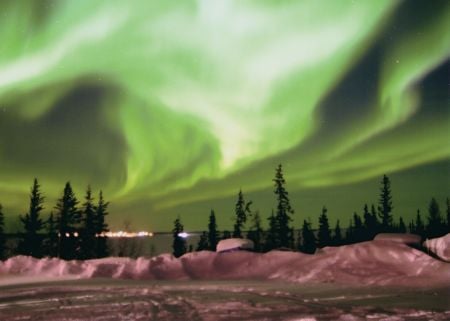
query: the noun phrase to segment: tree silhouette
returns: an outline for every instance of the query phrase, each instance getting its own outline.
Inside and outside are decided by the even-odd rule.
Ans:
[[[368,205],[366,204],[365,203],[363,211],[364,225],[366,231],[365,233],[366,235],[365,240],[372,240],[377,233],[378,223],[374,205],[372,205],[372,212],[369,212]]]
[[[450,233],[450,200],[448,197],[446,200],[446,205],[447,209],[446,207],[447,224],[447,233]]]
[[[314,254],[316,250],[316,238],[311,228],[311,223],[305,220],[303,221],[302,232],[302,242],[303,240],[302,248],[302,252],[310,254]]]
[[[222,238],[221,238],[222,240],[229,239],[232,237],[231,234],[231,232],[227,230],[224,230],[222,234]]]
[[[51,212],[46,222],[46,228],[47,232],[46,237],[44,240],[44,243],[45,255],[52,257],[56,257],[58,254],[58,234],[57,223],[54,217],[53,212]]]
[[[4,226],[4,217],[2,204],[0,204],[0,260],[4,260],[6,257],[6,238]]]
[[[234,226],[233,237],[238,238],[242,238],[242,232],[245,224],[247,220],[247,214],[250,214],[250,206],[252,202],[251,201],[247,203],[245,202],[242,190],[240,190],[238,194],[238,198],[235,207],[235,222]]]
[[[439,237],[445,234],[445,227],[443,223],[439,206],[435,198],[432,198],[429,205],[428,212],[429,214],[427,218],[426,234],[427,238],[434,238]]]
[[[219,233],[218,233],[216,220],[215,213],[213,209],[211,209],[211,212],[209,217],[208,232],[207,238],[208,244],[208,249],[215,252],[219,238]]]
[[[280,242],[278,238],[278,233],[279,229],[278,226],[278,222],[274,214],[273,209],[271,215],[268,219],[269,221],[269,228],[266,235],[264,249],[265,251],[269,251],[274,249],[280,247]]]
[[[82,259],[90,259],[96,257],[96,210],[92,200],[94,200],[92,196],[91,188],[92,187],[88,186],[86,192],[85,201],[82,205],[82,224],[80,232],[80,250],[79,257]]]
[[[109,256],[109,250],[107,244],[107,237],[104,233],[109,231],[108,225],[105,218],[108,214],[107,209],[110,203],[105,201],[103,195],[103,193],[100,189],[99,196],[97,205],[95,208],[94,228],[96,239],[96,249],[95,253],[96,257],[101,258]]]
[[[406,226],[402,217],[400,216],[399,220],[398,231],[400,233],[406,233]]]
[[[275,189],[274,192],[276,196],[277,200],[276,216],[277,226],[277,239],[279,242],[279,246],[282,247],[293,248],[294,238],[292,234],[292,230],[289,224],[292,219],[291,216],[294,212],[291,206],[287,191],[284,186],[286,182],[283,175],[282,165],[280,163],[276,170],[275,177],[273,180]]]
[[[340,225],[340,221],[338,220],[337,219],[336,225],[334,229],[334,233],[332,241],[333,243],[333,245],[338,246],[342,245],[343,240],[342,237]]]
[[[44,226],[43,222],[40,216],[40,214],[43,209],[44,198],[40,191],[40,185],[35,177],[30,194],[30,199],[29,210],[24,216],[20,216],[20,219],[23,225],[24,229],[23,239],[21,241],[19,247],[21,254],[37,257],[42,257],[42,245],[43,237],[40,233]]]
[[[55,208],[57,211],[57,218],[58,232],[60,237],[59,240],[59,258],[69,260],[77,258],[79,241],[78,237],[79,229],[79,225],[81,221],[81,214],[77,207],[78,202],[72,189],[70,182],[67,182],[64,189],[62,197],[58,200]]]
[[[263,235],[263,230],[261,224],[261,219],[259,213],[259,211],[256,211],[254,215],[252,215],[252,223],[250,231],[248,233],[247,238],[253,241],[254,245],[254,249],[256,252],[260,252],[264,249],[262,247]]]
[[[420,211],[421,210],[417,209],[417,213],[415,221],[412,225],[414,227],[411,229],[411,233],[413,233],[419,235],[423,238],[425,237],[425,226],[421,216]]]
[[[365,230],[361,217],[355,212],[353,215],[353,225],[354,223],[353,230],[353,241],[356,242],[361,242],[367,240],[367,236],[366,235]]]
[[[319,216],[319,220],[318,241],[318,247],[322,248],[323,247],[330,245],[331,241],[331,233],[328,220],[327,214],[327,210],[325,206],[323,206],[321,215]]]
[[[208,233],[205,231],[203,231],[201,235],[197,246],[196,251],[200,251],[207,250],[209,249],[208,238]]]
[[[390,182],[389,178],[384,174],[381,183],[378,210],[379,216],[381,220],[381,232],[390,232],[392,228],[393,217],[392,216],[392,208],[393,210]]]
[[[187,250],[186,241],[180,234],[184,231],[184,227],[181,222],[180,217],[177,217],[175,221],[174,222],[174,227],[172,231],[173,233],[173,255],[178,258],[179,257],[186,253]]]

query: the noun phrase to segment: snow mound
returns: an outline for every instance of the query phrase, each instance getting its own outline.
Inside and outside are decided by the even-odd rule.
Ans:
[[[442,237],[426,240],[423,245],[426,248],[433,253],[443,260],[449,262],[450,262],[450,233],[448,233],[448,234]]]
[[[383,241],[389,241],[402,243],[412,245],[420,245],[422,239],[420,235],[413,234],[399,233],[380,233],[375,236],[374,240]]]
[[[237,250],[241,249],[252,250],[254,247],[254,242],[248,239],[238,238],[231,238],[229,239],[222,240],[217,244],[217,248],[216,250],[217,252],[221,252]]]
[[[0,274],[45,277],[68,277],[87,278],[102,277],[128,279],[161,279],[172,280],[193,279],[238,280],[242,279],[279,280],[298,283],[313,282],[325,283],[329,282],[360,285],[371,285],[436,286],[450,285],[450,265],[402,243],[375,240],[373,241],[338,247],[325,247],[320,253],[312,255],[295,252],[273,251],[264,254],[244,251],[237,251],[221,253],[206,251],[189,253],[178,259],[169,254],[165,254],[152,258],[110,258],[82,261],[65,261],[57,259],[38,259],[22,256],[14,257],[0,263]]]

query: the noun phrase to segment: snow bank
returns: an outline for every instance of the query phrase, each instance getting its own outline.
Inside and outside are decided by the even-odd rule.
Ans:
[[[252,240],[240,238],[232,238],[228,239],[222,240],[217,244],[217,248],[216,251],[218,252],[222,252],[236,250],[243,249],[252,250],[254,247],[254,243]]]
[[[445,261],[450,262],[450,233],[442,237],[426,240],[423,245],[427,249],[435,254],[440,258]]]
[[[374,240],[387,241],[397,242],[412,245],[420,245],[422,239],[420,235],[404,233],[380,233],[375,236]]]
[[[262,280],[271,279],[300,283],[311,282],[327,282],[351,284],[398,285],[411,286],[450,285],[450,264],[435,259],[420,251],[409,247],[403,243],[380,241],[367,242],[339,247],[325,247],[320,253],[313,255],[294,252],[274,251],[264,254],[242,251],[220,253],[205,251],[189,253],[178,259],[167,253],[153,258],[139,258],[135,260],[127,258],[111,258],[83,261],[66,261],[55,259],[37,259],[21,256],[14,257],[0,263],[0,274],[48,277],[72,277],[83,278],[104,277],[134,279],[168,279],[172,280],[189,279],[258,279]]]

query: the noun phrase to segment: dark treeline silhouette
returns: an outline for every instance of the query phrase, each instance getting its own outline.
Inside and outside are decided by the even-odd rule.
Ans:
[[[239,190],[235,207],[234,226],[233,234],[225,230],[219,239],[226,239],[232,237],[246,237],[254,242],[254,250],[258,252],[264,252],[276,249],[287,249],[296,250],[306,253],[315,253],[316,249],[328,246],[337,246],[372,240],[378,233],[412,233],[420,235],[422,239],[442,236],[450,232],[450,200],[446,199],[446,218],[442,215],[438,203],[435,198],[431,199],[428,208],[428,216],[423,219],[418,209],[414,219],[407,226],[401,215],[396,221],[393,214],[394,206],[390,178],[384,174],[381,180],[377,204],[363,204],[360,214],[354,211],[346,228],[341,228],[341,223],[338,219],[332,229],[328,216],[328,209],[324,205],[317,219],[318,229],[313,230],[311,218],[303,219],[300,227],[296,230],[291,226],[292,218],[294,211],[290,203],[289,195],[286,189],[282,166],[281,164],[275,169],[274,188],[276,207],[268,218],[268,230],[263,230],[261,223],[261,218],[258,210],[253,213],[250,209],[251,201],[246,202],[243,191]],[[214,211],[211,209],[210,222],[207,230],[202,233],[196,250],[215,250],[219,237]],[[186,253],[186,245],[180,246],[184,251],[175,250],[175,240],[174,243],[174,253],[176,257]],[[178,239],[179,229],[174,228],[174,237]],[[250,223],[245,236],[246,223]],[[179,218],[175,221],[176,225],[181,223]]]
[[[94,203],[90,186],[87,187],[84,203],[79,208],[79,203],[69,181],[66,183],[62,194],[54,208],[55,212],[50,212],[48,218],[44,219],[42,213],[44,209],[44,197],[37,179],[34,179],[29,198],[29,207],[27,212],[19,217],[23,228],[23,232],[18,233],[19,241],[16,249],[12,249],[15,253],[39,258],[44,257],[57,257],[68,260],[73,259],[88,259],[105,257],[109,255],[107,244],[107,238],[104,233],[109,231],[105,220],[109,203],[104,200],[102,191],[99,192],[98,202]],[[4,228],[4,222],[1,204],[0,205],[0,259],[4,259],[6,246]]]

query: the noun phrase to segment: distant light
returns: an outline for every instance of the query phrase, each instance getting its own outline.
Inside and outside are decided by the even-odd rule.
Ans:
[[[134,232],[130,232],[122,231],[114,232],[108,231],[110,232],[104,232],[100,234],[97,234],[96,237],[100,237],[119,238],[126,238],[145,237],[152,237],[154,233],[145,231]]]
[[[70,233],[65,233],[65,237],[70,237]]]
[[[78,237],[79,236],[78,232],[74,232],[74,237]]]
[[[182,232],[177,235],[180,237],[185,238],[189,237],[189,234],[186,232]]]

